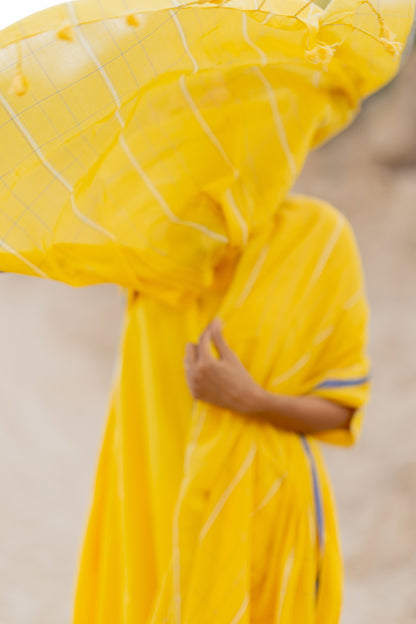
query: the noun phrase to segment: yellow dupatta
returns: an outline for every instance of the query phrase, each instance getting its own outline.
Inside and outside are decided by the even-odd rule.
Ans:
[[[249,0],[185,3],[167,0],[82,0],[53,7],[12,25],[0,33],[0,97],[1,159],[0,268],[59,280],[78,286],[104,281],[117,283],[176,305],[184,304],[215,284],[215,266],[228,258],[231,249],[241,252],[254,228],[268,221],[291,188],[309,151],[344,128],[358,112],[360,100],[395,76],[414,15],[414,0],[383,0],[375,5],[365,0],[333,0],[325,10],[305,0]]]
[[[372,2],[333,0],[325,10],[301,1],[187,3],[173,8],[168,2],[84,0],[52,8],[0,32],[0,136],[7,149],[1,151],[0,269],[47,277],[78,286],[109,280],[130,289],[124,336],[77,586],[74,623],[228,624],[260,622],[336,624],[341,606],[342,566],[332,494],[316,438],[347,445],[357,440],[369,388],[369,364],[366,352],[368,312],[359,257],[350,226],[337,211],[318,199],[287,195],[309,151],[341,130],[358,112],[361,99],[387,82],[396,73],[414,15],[413,0]],[[223,317],[225,337],[255,378],[270,390],[295,394],[314,393],[358,408],[349,431],[333,431],[307,439],[199,402],[193,403],[181,369],[186,341],[195,340],[215,313]]]

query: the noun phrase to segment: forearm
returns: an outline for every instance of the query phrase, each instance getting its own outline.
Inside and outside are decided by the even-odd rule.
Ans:
[[[272,393],[262,388],[253,378],[224,340],[218,318],[202,333],[198,344],[187,343],[184,364],[188,385],[194,398],[216,406],[244,414],[249,417],[265,420],[278,428],[305,434],[337,429],[348,428],[354,410],[316,396],[292,396]],[[212,339],[220,355],[219,360],[213,356],[209,347]]]
[[[249,404],[246,414],[257,419],[266,421],[278,428],[299,433],[309,434],[336,429],[348,429],[354,412],[353,408],[346,407],[319,397],[309,395],[301,396],[295,396],[273,393],[259,387]]]

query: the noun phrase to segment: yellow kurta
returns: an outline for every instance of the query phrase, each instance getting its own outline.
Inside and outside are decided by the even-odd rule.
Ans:
[[[238,0],[204,3],[133,0],[80,0],[36,14],[0,33],[0,241],[0,269],[55,279],[77,286],[110,281],[129,289],[122,345],[77,584],[74,624],[249,624],[337,624],[341,607],[342,563],[331,487],[319,449],[319,441],[348,445],[357,441],[369,390],[369,363],[366,351],[368,310],[359,255],[350,225],[335,209],[321,200],[288,194],[309,151],[344,128],[358,112],[361,100],[394,77],[414,18],[415,0],[333,0],[326,10],[303,0]],[[305,437],[275,429],[271,425],[191,399],[182,369],[186,342],[195,340],[215,314],[223,318],[225,338],[255,379],[268,390],[292,394],[315,394],[357,408],[350,430]]]
[[[358,257],[351,229],[343,216],[323,202],[297,196],[283,202],[269,228],[251,239],[237,267],[231,284],[215,302],[202,298],[184,313],[140,294],[131,295],[127,312],[118,383],[114,390],[112,408],[99,469],[94,501],[78,585],[76,622],[231,622],[240,612],[242,622],[337,623],[340,609],[342,564],[331,490],[316,440],[308,440],[318,481],[318,497],[314,494],[313,473],[305,443],[298,435],[279,431],[266,424],[198,402],[192,403],[181,364],[186,342],[195,338],[215,312],[225,320],[224,334],[247,368],[262,385],[273,391],[298,394],[313,393],[359,408],[367,400],[369,365],[365,350],[368,312]],[[362,411],[357,409],[350,432],[337,431],[320,437],[339,444],[353,444],[360,430]],[[318,603],[314,591],[319,574]]]

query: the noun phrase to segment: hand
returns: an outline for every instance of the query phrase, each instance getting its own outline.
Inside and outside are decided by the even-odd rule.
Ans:
[[[246,414],[255,410],[256,401],[261,389],[243,365],[235,353],[226,342],[222,333],[220,319],[216,318],[207,327],[201,335],[198,344],[188,343],[186,347],[186,353],[184,361],[187,382],[192,395],[196,399],[230,410]],[[216,359],[211,350],[211,340],[217,348],[220,357]]]

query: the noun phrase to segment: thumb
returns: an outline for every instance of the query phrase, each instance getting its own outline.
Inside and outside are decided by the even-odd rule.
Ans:
[[[191,367],[195,365],[198,359],[198,345],[191,343],[187,343],[185,348],[185,352],[184,363],[185,367]]]
[[[234,352],[232,350],[227,343],[222,333],[222,324],[221,320],[217,316],[214,320],[211,325],[211,338],[215,345],[219,353],[221,358],[225,359],[229,359],[235,356]]]

